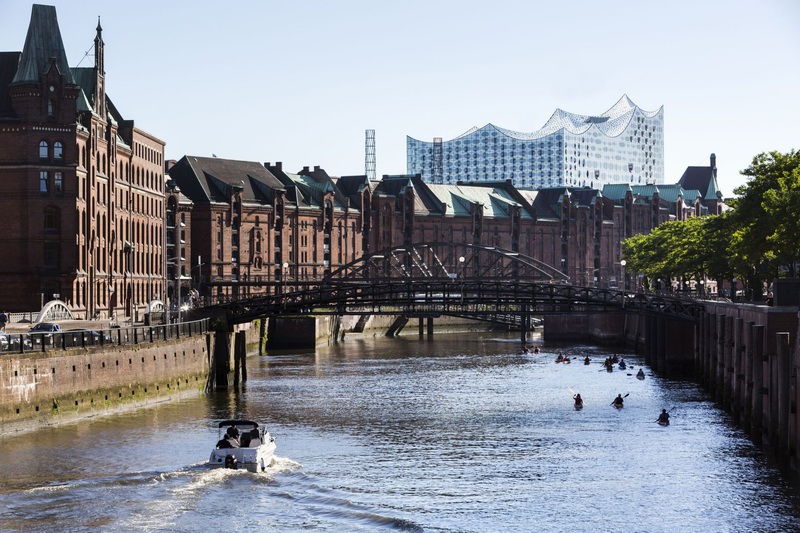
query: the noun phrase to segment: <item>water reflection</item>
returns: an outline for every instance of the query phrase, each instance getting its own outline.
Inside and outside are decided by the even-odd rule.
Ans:
[[[573,529],[599,531],[792,531],[798,524],[798,503],[793,489],[697,387],[689,382],[664,380],[648,371],[645,381],[634,378],[643,361],[630,355],[626,371],[606,372],[600,364],[607,354],[598,348],[546,344],[540,354],[521,354],[513,338],[466,336],[421,341],[415,338],[352,340],[313,352],[251,358],[247,385],[234,390],[3,440],[4,468],[0,473],[0,529],[12,531],[27,529],[175,531],[246,530],[258,527],[278,531],[305,529],[361,531],[392,529],[419,531],[563,531]],[[206,468],[205,461],[217,435],[216,421],[229,418],[245,418],[268,423],[278,442],[278,461],[263,475]],[[559,351],[592,358],[592,365],[553,363]],[[671,427],[663,428],[653,422],[661,408],[674,408]],[[573,391],[581,392],[586,404],[580,412],[572,408]],[[610,407],[610,401],[618,394],[629,394],[621,411]]]

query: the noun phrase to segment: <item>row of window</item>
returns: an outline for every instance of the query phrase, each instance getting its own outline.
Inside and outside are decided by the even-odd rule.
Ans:
[[[39,142],[39,159],[50,159],[50,147],[48,142],[44,140]],[[56,160],[63,160],[63,144],[59,141],[53,142],[53,152],[52,157]]]

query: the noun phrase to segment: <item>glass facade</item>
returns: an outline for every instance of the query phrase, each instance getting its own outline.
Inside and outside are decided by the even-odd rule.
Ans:
[[[558,109],[541,130],[531,133],[522,133],[504,129],[489,124],[480,129],[474,128],[452,140],[428,142],[407,137],[407,173],[421,175],[426,182],[452,184],[458,181],[493,181],[510,179],[516,188],[529,189],[562,186],[599,188],[609,183],[664,184],[663,107],[651,112],[642,110],[624,95],[611,109],[598,116],[578,115]]]

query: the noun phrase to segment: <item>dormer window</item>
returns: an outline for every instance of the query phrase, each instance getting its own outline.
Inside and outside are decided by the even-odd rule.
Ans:
[[[52,119],[55,115],[55,108],[54,101],[51,99],[49,99],[47,105],[47,116]]]

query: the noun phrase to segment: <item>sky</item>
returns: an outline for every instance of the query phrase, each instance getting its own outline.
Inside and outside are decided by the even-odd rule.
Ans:
[[[711,152],[716,154],[719,186],[726,197],[747,180],[741,173],[758,153],[800,149],[800,0],[672,0],[665,2],[570,0],[561,2],[524,0],[381,0],[233,1],[177,0],[161,1],[53,0],[62,36],[70,66],[94,66],[92,47],[99,15],[103,30],[107,93],[125,119],[165,142],[167,160],[193,155],[263,162],[282,161],[287,171],[318,165],[334,176],[365,174],[365,129],[375,129],[377,175],[406,173],[406,137],[447,140],[488,123],[523,133],[540,129],[557,108],[579,114],[600,115],[625,94],[646,112],[664,107],[665,182],[677,183],[687,166],[708,166]],[[0,51],[21,51],[29,25],[32,2],[0,0]]]

